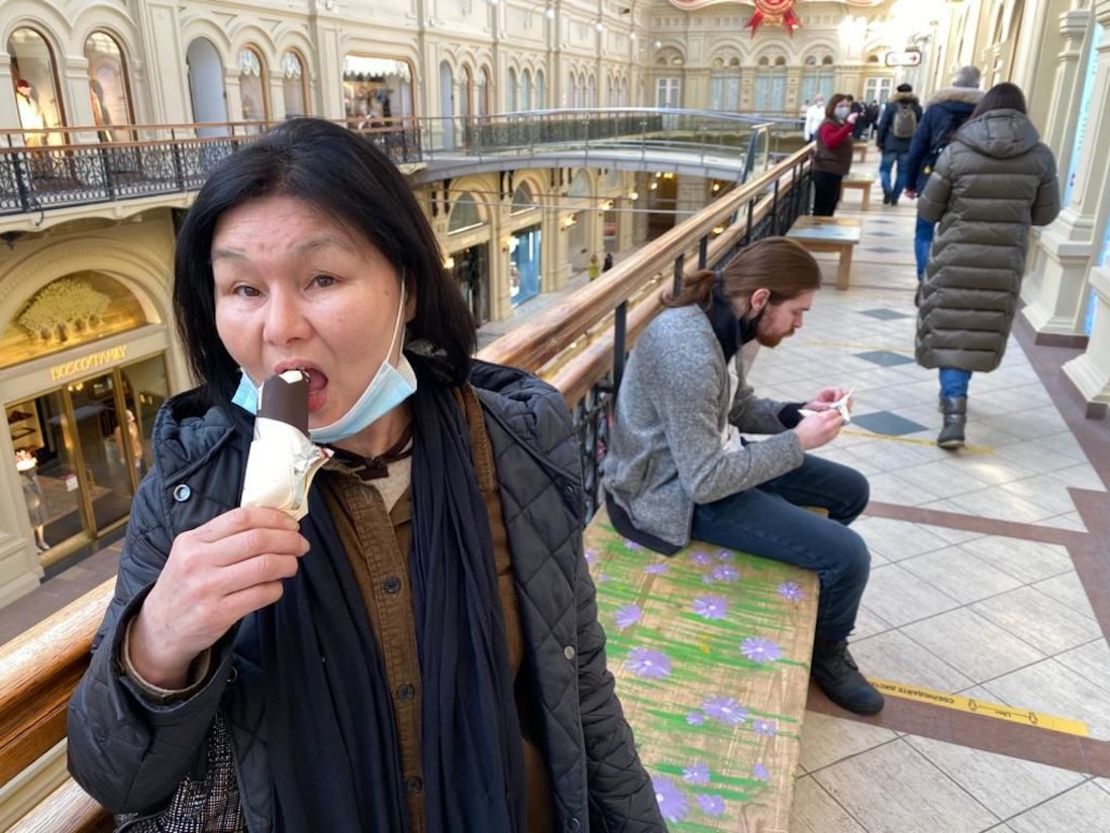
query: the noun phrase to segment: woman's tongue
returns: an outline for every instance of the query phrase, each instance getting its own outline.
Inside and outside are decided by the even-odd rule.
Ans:
[[[311,369],[305,369],[304,372],[308,378],[309,386],[309,413],[319,410],[324,404],[326,400],[326,387],[328,383],[328,377],[319,370]]]

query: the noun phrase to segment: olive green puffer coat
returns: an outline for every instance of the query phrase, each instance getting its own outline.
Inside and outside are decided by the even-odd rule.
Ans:
[[[916,340],[916,362],[927,368],[945,367],[984,372],[996,369],[1002,358],[1018,303],[1030,225],[1047,225],[1060,211],[1055,159],[1029,120],[1016,110],[992,110],[965,123],[940,157],[918,205],[918,217],[938,224],[921,293]]]

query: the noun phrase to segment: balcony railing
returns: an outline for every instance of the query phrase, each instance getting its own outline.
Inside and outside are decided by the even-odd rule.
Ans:
[[[0,216],[53,210],[66,207],[196,191],[218,163],[272,127],[275,123],[243,122],[170,125],[136,125],[112,128],[70,127],[54,130],[0,131]],[[623,153],[642,153],[649,149],[675,153],[726,154],[751,167],[760,155],[771,151],[778,134],[778,123],[736,114],[696,111],[624,109],[535,111],[476,118],[397,118],[381,124],[352,119],[339,122],[374,143],[399,165],[465,157],[485,157],[564,147],[617,150]]]

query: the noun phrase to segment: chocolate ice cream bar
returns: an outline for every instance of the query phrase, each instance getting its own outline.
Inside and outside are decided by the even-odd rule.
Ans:
[[[257,416],[267,418],[286,423],[296,428],[303,434],[308,435],[308,405],[309,385],[307,375],[299,370],[291,370],[268,377],[263,383]]]
[[[271,376],[263,383],[247,465],[241,501],[242,506],[263,506],[281,509],[295,519],[300,520],[308,512],[308,492],[314,475],[333,453],[314,445],[308,435],[308,377],[300,370],[290,370],[282,374]]]

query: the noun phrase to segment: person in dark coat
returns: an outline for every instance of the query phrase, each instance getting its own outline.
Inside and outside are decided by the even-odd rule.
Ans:
[[[964,445],[968,389],[972,372],[990,372],[1000,364],[1018,305],[1030,226],[1049,224],[1061,210],[1055,158],[1026,115],[1025,99],[1019,87],[1004,82],[989,91],[940,157],[918,205],[918,216],[930,223],[939,223],[921,292],[916,339],[916,359],[923,368],[939,368],[941,406],[945,421],[937,441],[942,448],[955,449]]]
[[[154,428],[155,466],[136,493],[113,598],[68,711],[68,765],[78,784],[134,830],[293,833],[364,830],[417,833],[631,830],[664,833],[664,822],[606,668],[605,640],[582,547],[583,500],[573,422],[558,391],[523,372],[471,360],[476,328],[462,296],[442,266],[434,234],[399,171],[377,147],[324,120],[295,118],[228,158],[207,180],[179,231],[173,299],[186,351],[201,387],[168,400]],[[293,368],[308,376],[308,437],[302,439],[283,466],[266,459],[296,511],[240,503],[250,447],[273,428],[273,418],[256,418],[260,382]],[[332,452],[311,483],[295,476],[316,442]]]
[[[952,86],[938,90],[930,100],[911,142],[907,163],[906,196],[914,200],[924,189],[941,152],[981,100],[983,93],[978,88],[981,73],[975,66],[964,66],[959,69],[954,77]],[[914,249],[918,281],[922,281],[934,232],[933,225],[919,216],[915,229]]]
[[[815,194],[813,209],[813,216],[833,216],[840,198],[842,180],[850,171],[853,159],[852,131],[859,117],[857,113],[851,113],[848,96],[837,94],[831,97],[826,108],[826,117],[818,129],[812,169]]]
[[[880,174],[885,204],[896,205],[907,180],[907,169],[910,144],[922,116],[922,110],[910,84],[900,84],[884,108],[877,130],[877,144],[881,153]],[[892,183],[891,172],[897,164],[896,178]]]

